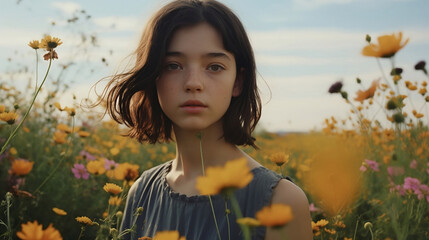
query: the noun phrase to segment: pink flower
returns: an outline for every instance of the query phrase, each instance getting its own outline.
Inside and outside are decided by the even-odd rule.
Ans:
[[[389,166],[388,168],[387,166],[387,171],[390,176],[392,177],[401,175],[405,173],[405,171],[403,167]]]
[[[113,160],[108,160],[110,159],[105,158],[105,164],[104,166],[106,170],[111,170],[115,169],[118,164]]]
[[[412,169],[416,169],[418,164],[416,160],[415,159],[411,161],[409,167]]]
[[[86,161],[91,161],[96,159],[96,157],[90,153],[84,150],[83,149],[80,153],[80,155],[84,157],[84,159],[88,160]]]
[[[311,203],[309,206],[309,211],[312,212],[319,212],[320,210],[320,208],[318,208],[313,204],[315,203]]]
[[[75,178],[79,179],[81,178],[87,180],[89,178],[89,174],[87,170],[83,164],[76,164],[78,163],[74,164],[73,168],[71,169],[73,173]]]
[[[410,177],[406,177],[404,180],[403,188],[406,190],[413,190],[414,192],[419,190],[421,184],[419,180],[415,178]]]
[[[379,172],[379,165],[376,161],[365,159],[360,168],[360,171],[364,172],[367,171],[367,167],[371,168],[373,171],[378,172]]]

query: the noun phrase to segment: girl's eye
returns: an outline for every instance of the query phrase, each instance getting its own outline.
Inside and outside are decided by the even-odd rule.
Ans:
[[[181,68],[182,67],[178,64],[174,63],[170,63],[165,66],[166,70],[180,70]]]
[[[224,70],[224,67],[220,66],[222,65],[213,64],[215,65],[210,65],[208,68],[208,70],[215,72],[220,72],[218,71]]]

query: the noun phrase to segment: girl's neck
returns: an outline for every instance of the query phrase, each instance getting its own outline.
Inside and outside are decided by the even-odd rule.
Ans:
[[[173,163],[172,167],[172,171],[181,172],[184,176],[193,177],[198,176],[202,174],[202,163],[200,151],[202,150],[202,155],[204,162],[204,167],[217,166],[224,165],[227,161],[239,158],[244,156],[243,152],[234,145],[225,141],[222,135],[222,131],[209,128],[201,132],[186,131],[175,129],[176,147],[176,158]]]

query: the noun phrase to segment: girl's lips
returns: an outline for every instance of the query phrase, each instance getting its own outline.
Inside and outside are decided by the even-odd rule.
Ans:
[[[187,101],[183,104],[180,106],[185,112],[190,113],[199,113],[204,110],[204,109],[208,107],[201,102],[197,100],[191,100]]]
[[[180,106],[183,107],[206,107],[206,105],[205,105],[201,102],[197,100],[189,100],[187,101]]]

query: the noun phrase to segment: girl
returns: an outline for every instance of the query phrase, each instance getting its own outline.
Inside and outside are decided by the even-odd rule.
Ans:
[[[216,1],[176,0],[160,9],[148,23],[136,52],[136,62],[134,68],[126,73],[114,76],[106,88],[107,109],[113,119],[130,127],[129,135],[143,142],[155,143],[174,140],[176,144],[176,158],[144,172],[131,188],[128,194],[121,230],[134,228],[124,239],[136,239],[144,236],[153,237],[157,231],[176,230],[188,240],[207,239],[244,239],[234,214],[229,214],[230,233],[225,215],[225,200],[219,195],[209,197],[200,195],[196,189],[196,179],[203,174],[199,146],[201,141],[205,167],[220,166],[229,161],[244,157],[254,176],[249,185],[234,192],[244,216],[253,218],[258,210],[272,203],[290,204],[295,219],[287,225],[285,232],[258,227],[252,233],[252,239],[284,239],[280,234],[286,233],[288,239],[312,239],[311,221],[306,197],[302,190],[291,182],[265,168],[238,148],[237,145],[249,145],[256,148],[255,140],[251,135],[260,117],[261,104],[256,83],[255,62],[252,49],[246,33],[240,21],[229,8]],[[136,214],[137,208],[144,209]]]

